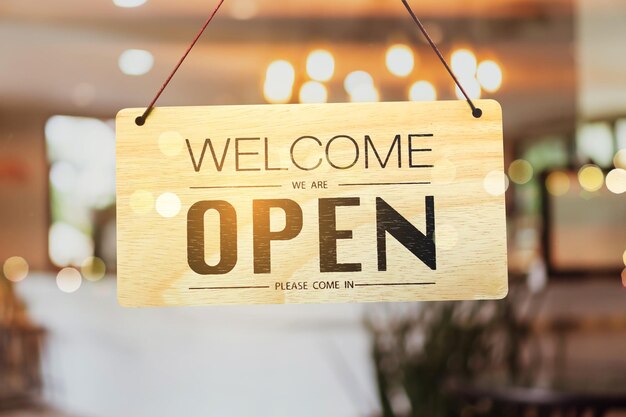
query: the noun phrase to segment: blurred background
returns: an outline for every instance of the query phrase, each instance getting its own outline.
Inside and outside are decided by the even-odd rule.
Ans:
[[[217,2],[213,0],[56,0],[2,0],[0,8],[0,414],[11,416],[143,417],[178,416],[539,416],[626,415],[626,5],[623,0],[422,0],[411,4],[473,98],[495,98],[503,105],[510,290],[507,300],[486,302],[180,308],[131,310],[118,307],[115,292],[115,115],[121,108],[146,106]],[[159,101],[160,105],[190,105],[459,99],[458,91],[398,0],[228,0]]]

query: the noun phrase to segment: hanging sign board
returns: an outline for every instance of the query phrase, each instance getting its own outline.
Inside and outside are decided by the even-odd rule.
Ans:
[[[503,298],[507,291],[506,242],[501,108],[496,101],[476,101],[485,114],[475,119],[464,101],[286,105],[156,108],[142,127],[134,122],[144,109],[125,109],[117,115],[117,199],[118,297],[123,306],[446,300]]]

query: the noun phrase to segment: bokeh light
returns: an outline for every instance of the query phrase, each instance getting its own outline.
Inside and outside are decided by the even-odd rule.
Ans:
[[[401,77],[406,77],[413,71],[415,64],[415,60],[413,51],[408,46],[400,44],[396,44],[389,47],[386,53],[386,65],[388,70],[394,75]]]
[[[82,283],[82,278],[80,273],[77,269],[73,268],[65,268],[57,273],[56,281],[58,288],[62,291],[66,293],[72,293],[78,290]]]
[[[81,272],[84,278],[90,281],[97,281],[103,278],[106,272],[106,266],[103,260],[97,257],[89,257],[81,264]]]
[[[328,91],[324,85],[316,81],[308,81],[301,86],[299,95],[299,99],[300,103],[326,103],[328,99]]]
[[[583,189],[590,192],[594,192],[600,189],[604,182],[604,176],[602,170],[598,167],[594,165],[586,165],[581,168],[578,173],[578,179],[580,184]]]
[[[311,52],[307,58],[306,65],[306,70],[309,77],[314,80],[323,82],[328,81],[332,78],[335,68],[335,61],[333,55],[329,52],[325,50],[316,50]]]
[[[113,0],[113,3],[117,6],[123,8],[131,8],[138,7],[146,3],[148,1],[146,0]]]
[[[238,20],[246,20],[250,19],[256,15],[258,11],[258,5],[256,0],[232,0],[228,3],[230,7],[229,12],[232,17]]]
[[[533,173],[533,167],[527,160],[519,159],[512,162],[509,167],[508,173],[509,177],[514,183],[522,185],[528,183],[532,179]]]
[[[570,180],[569,176],[565,173],[561,171],[554,171],[549,174],[546,179],[546,188],[549,193],[554,196],[561,196],[565,194],[569,191],[570,187]]]
[[[263,90],[265,99],[270,103],[285,103],[289,102],[292,96],[295,79],[295,71],[292,65],[288,61],[282,60],[278,60],[270,63],[266,71],[266,76]]]
[[[350,102],[376,102],[380,99],[378,90],[372,85],[362,84],[357,87],[350,95]]]
[[[167,192],[162,194],[157,198],[156,203],[156,209],[159,214],[164,217],[167,218],[175,217],[180,211],[181,207],[181,202],[179,198],[175,193]]]
[[[411,85],[409,92],[409,99],[412,101],[433,101],[437,99],[437,93],[435,87],[430,82],[426,81],[418,81]]]
[[[490,195],[497,196],[504,194],[508,188],[509,184],[509,180],[505,173],[499,170],[495,170],[488,173],[485,177],[483,183],[484,188]]]
[[[55,222],[51,227],[49,231],[49,256],[54,265],[61,267],[71,265],[79,265],[87,257],[93,253],[93,241],[86,233],[75,226],[64,222]]]
[[[626,169],[617,168],[612,170],[607,174],[606,179],[606,185],[608,190],[615,194],[621,194],[626,192]]]
[[[451,57],[451,66],[454,73],[459,77],[467,79],[475,77],[477,70],[477,61],[476,57],[473,52],[467,49],[460,49],[455,51],[454,51]]]
[[[27,261],[23,258],[18,256],[14,256],[5,260],[3,267],[3,272],[5,277],[10,281],[15,282],[19,282],[23,280],[27,277],[29,270],[29,265]]]
[[[619,168],[626,169],[626,149],[620,149],[615,155],[613,159],[614,165],[615,167]]]
[[[502,84],[503,78],[502,71],[499,65],[495,61],[487,60],[482,62],[478,65],[477,72],[477,79],[484,90],[491,93],[495,92],[499,90]]]
[[[143,75],[149,72],[152,68],[154,64],[154,57],[149,51],[137,49],[130,49],[122,52],[118,60],[118,64],[121,71],[126,75],[137,76]]]
[[[354,94],[355,91],[363,86],[374,87],[374,82],[372,76],[368,73],[364,71],[354,71],[347,75],[344,81],[344,87],[347,93],[350,95]]]
[[[149,213],[154,205],[154,199],[153,194],[149,192],[144,190],[137,190],[131,194],[129,201],[130,206],[132,211],[137,214],[145,214]]]
[[[459,81],[465,90],[468,95],[470,99],[480,99],[482,94],[481,87],[478,81],[474,78],[466,78],[460,77]],[[465,98],[460,88],[456,85],[455,91],[457,98],[464,100]]]
[[[158,142],[159,148],[164,155],[171,157],[175,156],[179,154],[183,148],[184,140],[181,134],[175,131],[166,131],[159,135]]]

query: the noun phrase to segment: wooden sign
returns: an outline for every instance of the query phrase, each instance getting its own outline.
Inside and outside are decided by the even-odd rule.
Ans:
[[[445,300],[501,298],[507,293],[507,279],[502,124],[501,108],[496,101],[477,101],[485,114],[476,120],[463,101],[419,103],[415,102],[296,105],[274,105],[156,108],[142,127],[134,122],[144,109],[125,109],[117,115],[117,181],[118,297],[123,306]]]

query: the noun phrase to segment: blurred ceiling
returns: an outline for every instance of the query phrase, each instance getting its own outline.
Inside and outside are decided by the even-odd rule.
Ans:
[[[61,0],[45,2],[38,0],[4,0],[0,5],[0,12],[5,15],[32,20],[64,20],[80,18],[123,19],[137,17],[168,19],[197,18],[204,16],[213,8],[215,1],[199,0],[173,1],[169,0],[151,0],[140,7],[129,9],[116,7],[112,1],[91,0],[87,8],[84,1],[70,0]],[[385,0],[318,0],[314,1],[300,0],[283,1],[273,0],[230,0],[225,3],[224,12],[231,17],[237,17],[243,9],[248,10],[248,14],[258,18],[310,18],[331,17],[335,18],[350,17],[390,17],[405,16],[404,8],[399,1]],[[413,5],[421,17],[465,17],[472,16],[482,18],[512,16],[536,16],[548,13],[552,14],[570,10],[571,0],[421,0]]]
[[[0,3],[0,110],[30,109],[48,114],[68,114],[113,117],[120,108],[146,106],[214,6],[217,0],[151,0],[137,8],[117,8],[111,0],[78,1],[4,0]],[[237,104],[264,103],[261,87],[266,66],[275,59],[286,59],[293,63],[298,77],[302,78],[307,54],[314,48],[324,47],[336,56],[336,76],[328,84],[331,102],[347,100],[342,87],[344,75],[355,70],[366,70],[372,74],[384,100],[406,100],[408,85],[419,79],[427,79],[437,87],[441,99],[454,99],[453,85],[434,54],[427,48],[399,0],[289,0],[226,0],[225,5],[160,100],[159,105]],[[505,108],[505,120],[510,136],[518,136],[531,130],[548,131],[561,124],[572,124],[575,117],[576,85],[574,38],[574,8],[571,0],[423,0],[412,2],[413,8],[439,40],[440,47],[448,57],[456,47],[470,47],[480,59],[494,59],[503,65],[505,87],[495,95],[486,95],[500,100]],[[394,42],[406,42],[416,50],[419,63],[410,78],[401,79],[390,74],[384,66],[385,49]],[[155,66],[147,75],[136,77],[122,74],[118,67],[118,58],[123,51],[132,48],[149,50],[155,57]]]

